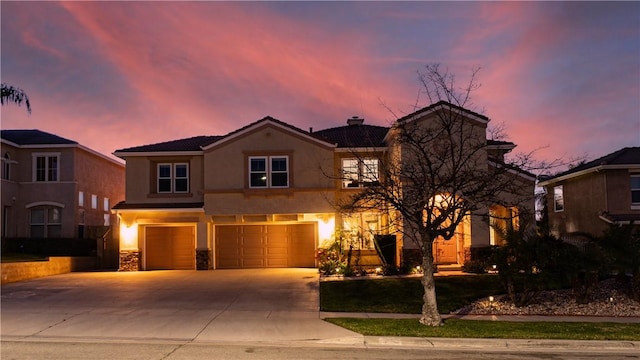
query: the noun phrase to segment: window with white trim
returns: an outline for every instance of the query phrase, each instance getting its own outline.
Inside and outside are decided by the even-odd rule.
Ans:
[[[98,199],[97,195],[93,194],[92,193],[91,200],[91,205],[92,209],[97,209],[98,207]]]
[[[633,206],[640,206],[640,174],[636,175],[631,175],[630,180],[631,198],[631,202]]]
[[[83,191],[79,191],[78,196],[78,205],[79,207],[83,207],[84,205],[84,193]]]
[[[59,181],[59,154],[33,154],[33,182],[54,182]]]
[[[103,209],[106,213],[107,212],[110,210],[110,203],[109,198],[103,198]]]
[[[38,206],[30,209],[30,230],[32,238],[52,238],[61,237],[61,228],[62,220],[61,222],[62,209],[54,206]]]
[[[554,198],[554,210],[555,212],[559,212],[564,211],[564,207],[565,207],[564,201],[563,186],[561,185],[559,186],[555,186],[553,190]]]
[[[289,157],[280,155],[281,156],[252,156],[248,158],[249,180],[249,188],[289,188]]]
[[[189,190],[189,170],[188,163],[161,163],[157,165],[157,193],[187,193]]]
[[[352,158],[342,159],[342,183],[344,188],[348,188],[361,187],[373,184],[378,183],[379,179],[379,160],[375,158],[364,158],[360,159]]]

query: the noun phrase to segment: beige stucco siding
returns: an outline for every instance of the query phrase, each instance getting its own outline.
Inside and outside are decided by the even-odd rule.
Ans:
[[[214,147],[206,151],[204,157],[205,166],[204,181],[205,190],[220,190],[243,189],[248,188],[248,156],[289,155],[290,177],[290,188],[329,188],[333,186],[333,180],[323,175],[322,171],[328,172],[327,176],[332,176],[333,162],[333,149],[322,145],[288,131],[267,125],[237,138]]]
[[[604,173],[593,173],[587,175],[556,183],[549,187],[547,194],[548,211],[551,229],[556,235],[575,232],[586,232],[599,237],[607,226],[607,224],[599,219],[599,214],[606,210],[605,187],[606,182]],[[555,211],[553,195],[555,186],[563,186],[564,206],[564,211]]]
[[[625,169],[618,170],[606,170],[606,184],[607,188],[606,197],[607,211],[614,214],[629,214],[631,213],[640,214],[640,209],[632,209],[631,202],[631,189],[630,178],[632,173]],[[640,175],[640,173],[634,173],[634,175]]]

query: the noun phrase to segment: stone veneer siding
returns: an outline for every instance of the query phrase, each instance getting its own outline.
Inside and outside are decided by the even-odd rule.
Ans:
[[[209,250],[204,249],[202,250],[196,250],[196,269],[199,270],[209,270],[213,268],[211,258],[212,260],[212,252]]]
[[[140,251],[136,250],[121,250],[120,252],[119,271],[140,271]]]

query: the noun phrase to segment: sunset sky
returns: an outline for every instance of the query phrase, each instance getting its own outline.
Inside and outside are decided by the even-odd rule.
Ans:
[[[569,158],[584,155],[590,160],[626,146],[640,146],[640,2],[180,2],[1,2],[1,80],[27,91],[34,111],[30,116],[24,108],[12,105],[2,106],[2,129],[38,129],[66,137],[109,156],[117,149],[200,135],[222,135],[269,115],[305,130],[342,126],[350,116],[359,115],[369,124],[389,126],[394,119],[430,103],[420,91],[417,72],[436,62],[456,75],[459,86],[465,85],[473,67],[481,67],[478,77],[481,86],[473,95],[473,110],[488,116],[494,126],[502,124],[520,153],[539,149],[538,159]]]

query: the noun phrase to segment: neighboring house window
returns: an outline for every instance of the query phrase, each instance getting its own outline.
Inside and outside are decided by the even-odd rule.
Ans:
[[[30,209],[30,218],[31,238],[50,238],[61,237],[61,217],[62,209],[54,206],[39,206]]]
[[[80,207],[84,207],[84,192],[80,191],[79,190],[78,197],[78,206]]]
[[[187,193],[189,190],[189,171],[187,163],[162,163],[158,165],[157,172],[158,176],[157,181],[157,193]]]
[[[98,201],[97,195],[93,194],[92,193],[91,200],[91,205],[92,209],[97,209],[97,205]]]
[[[10,170],[11,160],[10,155],[9,153],[5,153],[3,158],[2,159],[3,163],[2,164],[2,179],[10,180]]]
[[[34,179],[33,180],[37,182],[55,182],[59,180],[59,154],[49,155],[51,154],[33,154],[34,161],[33,166]]]
[[[289,187],[289,160],[288,156],[258,156],[254,157],[249,157],[249,188],[285,188]]]
[[[563,186],[558,186],[554,187],[554,208],[555,212],[559,212],[564,211],[564,203]]]
[[[636,206],[640,205],[640,175],[632,175],[631,178],[631,182],[630,186],[631,190],[631,199],[632,205]]]
[[[349,158],[351,159],[342,159],[342,165],[343,187],[347,188],[360,187],[379,182],[379,164],[378,159],[371,158],[355,159]]]
[[[104,217],[104,226],[109,226],[111,225],[110,220],[110,215],[108,214],[104,214],[103,219]]]
[[[106,213],[107,212],[110,210],[110,202],[108,198],[104,198],[103,201],[103,209]]]

